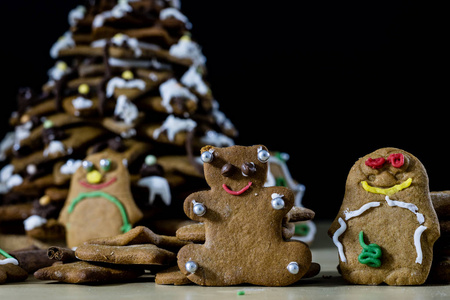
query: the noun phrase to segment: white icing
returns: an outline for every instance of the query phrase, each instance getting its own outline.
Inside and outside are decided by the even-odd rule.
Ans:
[[[18,174],[13,174],[14,170],[14,166],[10,164],[6,164],[0,171],[0,194],[4,194],[8,192],[15,186],[21,185],[23,181],[22,177]]]
[[[31,120],[27,122],[22,124],[15,127],[15,136],[14,145],[16,145],[16,147],[20,148],[20,142],[24,139],[28,138],[30,135],[30,131],[33,125]]]
[[[114,115],[118,116],[123,120],[125,124],[130,125],[135,121],[138,116],[138,109],[135,104],[134,104],[130,101],[128,99],[125,95],[120,95],[117,99],[117,101],[114,112]]]
[[[6,134],[0,143],[0,161],[4,161],[7,157],[6,152],[14,145],[15,137],[15,133],[11,131],[12,132],[7,132]]]
[[[14,166],[11,164],[6,164],[0,171],[0,182],[6,182],[13,174],[14,170]]]
[[[7,259],[0,260],[0,265],[4,265],[9,264],[19,265],[18,261],[16,260],[18,259],[12,258],[5,258]]]
[[[164,131],[166,131],[168,139],[171,141],[174,141],[175,136],[178,132],[182,131],[186,131],[188,132],[192,130],[196,127],[197,123],[194,121],[190,119],[182,119],[178,118],[173,115],[169,115],[160,127],[156,129],[153,133],[153,137],[154,139],[158,139],[159,135]]]
[[[67,160],[67,162],[60,167],[60,173],[67,175],[69,175],[74,174],[77,169],[82,165],[82,160],[78,160],[71,159]]]
[[[175,8],[166,8],[160,11],[160,16],[159,16],[161,20],[164,20],[169,18],[172,17],[182,22],[187,26],[185,27],[189,30],[192,29],[192,25],[189,21],[188,18],[177,9]]]
[[[223,147],[232,146],[234,145],[234,140],[225,135],[217,132],[213,130],[209,130],[204,134],[206,135],[200,138],[201,142],[206,145],[211,145],[219,147]]]
[[[381,203],[379,202],[371,202],[364,204],[362,207],[355,211],[350,211],[346,210],[344,211],[345,219],[346,221],[350,219],[351,218],[356,217],[360,215],[366,211],[371,208],[380,206]]]
[[[130,138],[136,135],[136,129],[132,128],[129,129],[120,133],[120,136],[123,138]]]
[[[392,207],[393,206],[395,206],[407,209],[409,210],[416,215],[418,223],[421,224],[425,223],[424,222],[424,218],[423,214],[419,213],[418,212],[418,207],[415,205],[411,203],[408,203],[400,201],[391,200],[388,195],[387,197],[386,195],[385,200],[386,200],[388,205]]]
[[[37,170],[37,166],[34,164],[30,164],[26,167],[26,171],[29,175],[33,175],[36,174]]]
[[[124,88],[128,89],[137,88],[141,90],[144,90],[146,86],[145,81],[138,79],[126,80],[122,78],[118,77],[113,77],[108,83],[106,89],[106,91],[107,97],[111,97],[114,93],[115,88]]]
[[[120,1],[117,5],[113,7],[113,9],[109,11],[105,11],[95,16],[92,25],[93,28],[97,28],[103,26],[105,20],[113,17],[119,19],[125,16],[128,12],[132,12],[132,7],[125,1]]]
[[[172,78],[159,85],[159,89],[162,100],[162,104],[165,108],[168,113],[172,113],[173,109],[170,104],[172,97],[185,97],[195,102],[198,101],[197,97],[193,94],[186,88],[179,83],[176,79]]]
[[[338,241],[341,234],[345,232],[347,228],[347,226],[345,222],[342,218],[339,218],[338,221],[340,225],[340,228],[334,232],[332,239],[334,243],[338,249],[339,256],[341,261],[345,263],[347,262],[344,252],[342,243]]]
[[[60,141],[54,140],[50,142],[48,146],[44,149],[43,154],[46,157],[51,154],[55,154],[60,153],[65,154],[65,147],[63,143]]]
[[[314,239],[317,230],[316,226],[314,222],[310,220],[306,221],[306,223],[309,228],[309,230],[306,236],[302,236],[294,235],[295,236],[291,237],[291,240],[297,240],[301,241],[305,243],[311,243]]]
[[[169,52],[172,56],[180,58],[187,58],[192,60],[194,65],[204,65],[206,62],[206,57],[202,53],[201,48],[199,45],[188,38],[180,38],[177,44],[172,45],[169,50]]]
[[[79,96],[71,101],[73,106],[76,110],[80,110],[89,108],[93,106],[93,101],[89,99],[87,99],[81,96]]]
[[[166,205],[171,205],[171,196],[170,187],[166,178],[158,176],[151,176],[145,177],[140,179],[137,184],[142,187],[147,187],[149,190],[149,204],[153,204],[155,198],[158,194]]]
[[[50,81],[56,80],[60,80],[64,75],[68,74],[71,70],[69,67],[63,68],[59,67],[58,68],[59,64],[64,63],[60,61],[57,61],[54,66],[49,69],[47,73],[50,79]]]
[[[60,49],[61,50],[75,47],[76,45],[73,39],[72,38],[72,32],[68,31],[64,33],[64,35],[59,38],[52,46],[50,50],[50,55],[54,60],[58,57]]]
[[[302,202],[303,194],[304,196],[305,186],[302,184],[296,183],[292,177],[288,168],[285,162],[287,158],[284,161],[275,156],[270,156],[268,165],[269,167],[266,181],[264,185],[265,187],[276,186],[276,179],[270,170],[270,164],[276,164],[281,168],[288,187],[292,190],[296,192],[295,197],[294,205],[299,207],[303,207]]]
[[[226,117],[224,113],[219,110],[219,103],[215,100],[213,100],[212,105],[213,109],[212,110],[212,115],[213,115],[215,119],[217,124],[225,129],[230,129],[230,130],[234,128],[234,126],[230,120]]]
[[[182,84],[190,88],[194,88],[198,93],[202,95],[206,95],[208,93],[209,89],[208,85],[204,82],[202,75],[197,71],[197,67],[193,66],[191,66],[183,75],[180,80]]]
[[[423,256],[422,250],[421,247],[421,237],[422,233],[428,228],[425,226],[421,225],[415,230],[414,237],[414,243],[416,250],[417,256],[415,262],[421,264],[422,264]]]
[[[276,193],[272,193],[271,197],[272,199],[272,200],[276,198],[283,198],[284,196],[284,195]]]
[[[44,218],[37,215],[32,215],[25,220],[23,221],[25,230],[28,231],[33,230],[31,229],[37,228],[47,223],[47,219]]]
[[[85,16],[86,10],[85,6],[81,5],[78,5],[78,6],[70,11],[68,15],[68,21],[70,25],[71,26],[75,26],[79,20],[82,20]]]
[[[165,64],[160,62],[156,59],[154,58],[150,60],[146,60],[126,59],[120,59],[112,57],[108,59],[108,61],[111,66],[115,67],[136,68],[151,68],[159,70],[171,70],[172,68],[170,64]]]
[[[135,38],[130,37],[124,34],[116,34],[111,40],[111,41],[113,45],[122,47],[126,45],[133,50],[135,57],[139,57],[142,56],[142,49],[161,50],[160,46],[153,44],[142,42],[139,41]],[[90,44],[94,47],[104,47],[106,44],[106,40],[97,40],[99,41],[95,41]]]

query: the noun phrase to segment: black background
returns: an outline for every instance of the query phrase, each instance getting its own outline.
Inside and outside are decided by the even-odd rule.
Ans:
[[[307,186],[303,204],[316,211],[316,219],[333,219],[342,201],[348,171],[357,159],[379,148],[389,146],[401,148],[417,156],[428,170],[431,191],[450,189],[448,78],[447,48],[444,47],[448,34],[444,20],[445,8],[431,1],[239,1],[182,0],[182,11],[193,24],[193,38],[200,44],[207,59],[208,79],[220,107],[239,129],[240,135],[236,142],[241,145],[264,144],[270,149],[289,153],[291,158],[288,162],[293,178]],[[67,20],[68,11],[84,0],[18,0],[0,2],[2,36],[0,60],[2,93],[0,122],[2,136],[8,129],[8,118],[16,106],[15,100],[18,87],[29,86],[38,89],[48,79],[47,71],[54,63],[49,54],[50,47],[69,27]]]

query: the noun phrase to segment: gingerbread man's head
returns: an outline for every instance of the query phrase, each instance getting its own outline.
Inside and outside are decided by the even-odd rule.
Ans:
[[[270,155],[266,147],[261,145],[250,146],[252,147],[237,146],[222,148],[217,148],[210,146],[206,146],[201,149],[201,158],[204,163],[205,179],[212,190],[219,189],[224,191],[231,195],[239,195],[251,188],[259,187],[263,187],[266,180],[268,168],[268,162]]]

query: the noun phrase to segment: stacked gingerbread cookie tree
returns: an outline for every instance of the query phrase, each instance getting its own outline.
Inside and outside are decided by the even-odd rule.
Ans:
[[[178,1],[163,0],[121,1],[99,0],[73,9],[68,16],[70,27],[51,47],[50,52],[55,64],[48,71],[49,79],[38,92],[28,88],[19,91],[17,111],[13,113],[10,122],[12,128],[1,143],[0,188],[0,224],[4,233],[23,233],[23,220],[27,234],[42,240],[60,236],[64,231],[50,220],[56,220],[67,196],[72,175],[88,155],[108,149],[122,154],[122,161],[128,168],[134,200],[146,219],[156,214],[160,217],[183,215],[182,202],[187,195],[205,185],[198,157],[202,146],[209,144],[219,146],[231,146],[238,131],[220,110],[206,79],[205,57],[190,33],[192,25],[182,12]],[[7,244],[4,234],[0,243]]]

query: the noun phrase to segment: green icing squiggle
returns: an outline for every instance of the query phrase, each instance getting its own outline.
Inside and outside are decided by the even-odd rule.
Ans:
[[[359,240],[360,244],[363,249],[362,253],[358,256],[358,260],[360,263],[368,265],[370,267],[374,267],[376,268],[381,266],[381,260],[379,259],[382,255],[382,251],[379,245],[373,243],[369,245],[365,244],[364,241],[364,235],[363,231],[360,231],[359,236]]]

